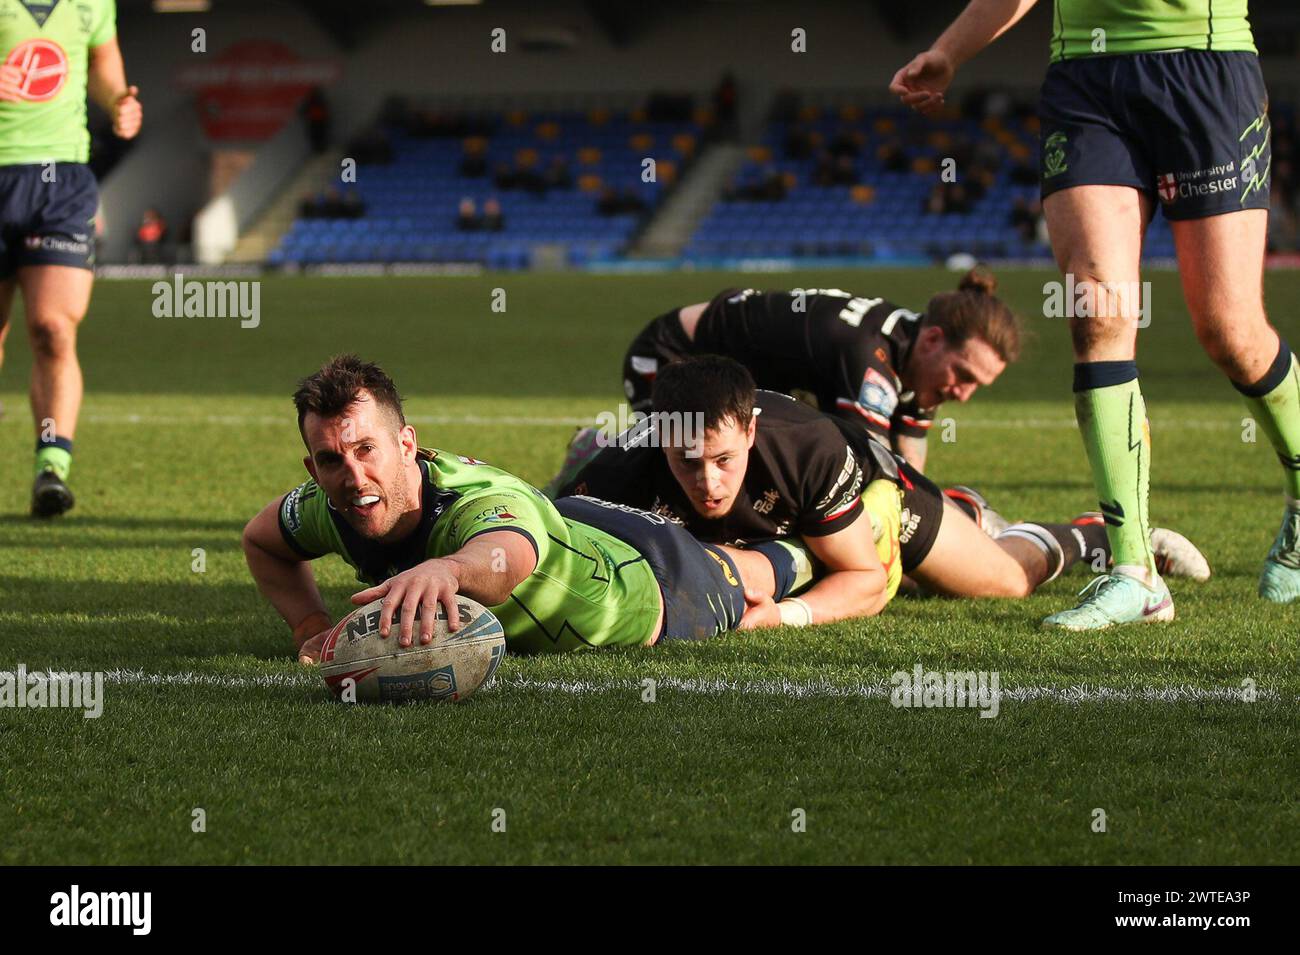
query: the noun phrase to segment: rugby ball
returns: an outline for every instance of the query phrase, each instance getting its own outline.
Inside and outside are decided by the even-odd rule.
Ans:
[[[488,609],[471,599],[457,595],[460,628],[452,633],[448,628],[445,608],[437,606],[432,643],[421,644],[417,632],[412,645],[404,648],[398,644],[398,621],[395,617],[388,638],[379,637],[381,602],[376,600],[357,609],[336,624],[323,642],[320,660],[322,677],[338,698],[351,702],[390,703],[417,701],[460,701],[491,680],[505,652],[505,636],[500,622]]]

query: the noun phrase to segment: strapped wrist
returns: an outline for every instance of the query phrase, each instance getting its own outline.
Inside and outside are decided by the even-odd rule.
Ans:
[[[802,599],[791,597],[781,600],[777,605],[782,625],[788,626],[801,627],[813,624],[813,614],[811,608]]]

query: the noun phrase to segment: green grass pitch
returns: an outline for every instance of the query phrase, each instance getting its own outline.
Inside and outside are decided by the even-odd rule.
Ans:
[[[621,276],[513,275],[431,278],[274,278],[263,280],[260,327],[242,330],[237,320],[154,318],[150,282],[100,282],[80,343],[88,390],[72,473],[77,509],[52,525],[27,519],[32,432],[24,395],[30,356],[21,327],[10,337],[0,396],[0,669],[112,670],[101,719],[71,711],[0,709],[0,864],[26,863],[745,862],[1211,864],[1299,862],[1300,608],[1265,605],[1254,595],[1258,568],[1281,518],[1280,471],[1264,437],[1243,441],[1245,409],[1193,340],[1175,273],[1153,273],[1153,324],[1141,333],[1141,365],[1154,437],[1152,517],[1199,542],[1216,572],[1207,585],[1173,581],[1177,622],[1091,636],[1044,632],[1036,625],[1089,580],[1080,570],[1025,601],[898,600],[878,619],[651,649],[507,659],[495,684],[463,705],[368,708],[336,704],[315,675],[292,662],[286,628],[253,588],[239,548],[239,530],[256,509],[302,480],[301,449],[288,396],[297,380],[333,353],[352,349],[385,364],[403,390],[422,442],[477,457],[544,483],[575,423],[618,408],[620,355],[632,334],[652,316],[730,285],[840,287],[917,306],[956,277],[936,270],[794,274]],[[976,484],[1009,516],[1061,520],[1093,506],[1089,475],[1073,422],[1066,324],[1041,317],[1045,270],[1003,273],[1002,290],[1028,321],[1034,338],[1022,362],[968,405],[941,409],[929,469],[940,482]],[[893,671],[996,670],[1006,695],[995,720],[974,710],[894,709],[882,694]],[[1300,274],[1268,274],[1269,311],[1299,346]],[[355,588],[343,563],[328,559],[316,568],[332,610],[340,611]],[[1238,699],[1246,679],[1258,686],[1256,702]],[[657,680],[656,702],[642,702],[645,679]],[[195,808],[205,810],[206,832],[191,831]],[[1107,832],[1093,832],[1094,809],[1104,809]],[[505,289],[505,312],[492,310],[495,288]]]

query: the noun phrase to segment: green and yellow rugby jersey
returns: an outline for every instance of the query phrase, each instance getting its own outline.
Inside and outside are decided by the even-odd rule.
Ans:
[[[428,559],[452,555],[478,534],[500,531],[519,532],[531,542],[537,554],[537,566],[504,603],[490,608],[501,621],[512,652],[554,652],[599,645],[639,645],[651,638],[660,610],[660,590],[653,572],[639,551],[609,534],[561,516],[543,493],[503,470],[444,451],[420,449],[419,464],[423,477],[421,492],[422,519],[416,530],[402,541],[388,545],[361,537],[329,503],[325,492],[311,479],[283,497],[279,510],[280,529],[288,546],[307,560],[336,553],[357,571],[357,580],[375,585]]]
[[[20,69],[21,102],[0,101],[0,165],[32,164],[49,161],[86,163],[90,155],[86,105],[89,49],[109,41],[115,37],[115,0],[0,0],[0,63]]]
[[[1248,0],[1096,0],[1054,0],[1051,61],[1092,56],[1192,49],[1200,50],[1256,52],[1248,19]]]

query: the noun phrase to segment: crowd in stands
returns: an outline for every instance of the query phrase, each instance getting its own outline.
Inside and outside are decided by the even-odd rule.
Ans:
[[[304,197],[299,206],[299,217],[306,219],[360,219],[365,215],[366,209],[365,204],[359,195],[352,189],[344,192],[334,187],[328,187],[316,195]]]

